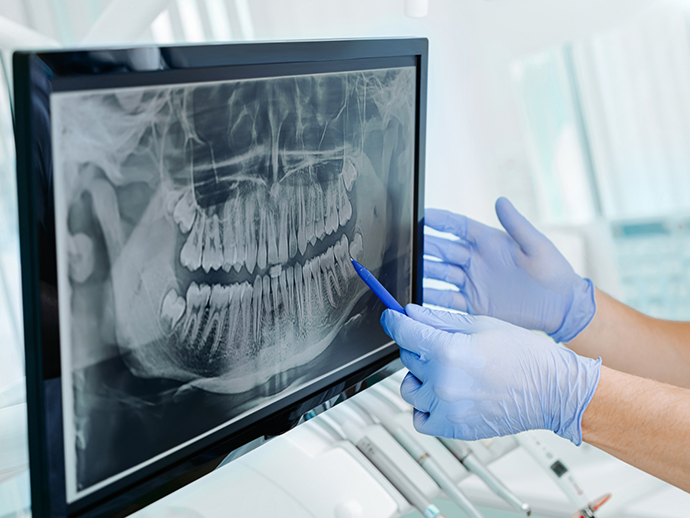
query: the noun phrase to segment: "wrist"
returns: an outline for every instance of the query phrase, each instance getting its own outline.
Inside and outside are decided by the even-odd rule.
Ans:
[[[601,357],[596,360],[578,356],[573,352],[564,348],[563,350],[570,358],[568,367],[565,371],[566,379],[562,380],[557,407],[555,413],[554,425],[551,429],[558,435],[573,442],[577,446],[581,445],[583,437],[583,417],[591,402],[598,387],[601,375],[602,363]]]
[[[566,343],[571,341],[583,331],[590,323],[596,313],[595,289],[590,279],[583,279],[578,277],[578,281],[573,288],[571,302],[566,312],[560,327],[554,332],[549,335],[558,343]]]

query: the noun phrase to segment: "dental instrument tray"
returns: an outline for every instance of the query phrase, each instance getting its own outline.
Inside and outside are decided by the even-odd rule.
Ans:
[[[355,386],[396,359],[399,350],[378,325],[383,306],[358,278],[349,257],[363,263],[400,303],[421,302],[422,234],[427,61],[428,42],[424,38],[63,50],[14,53],[18,197],[25,332],[32,505],[33,517],[127,515],[214,469],[228,453],[257,438],[287,432],[308,411]]]

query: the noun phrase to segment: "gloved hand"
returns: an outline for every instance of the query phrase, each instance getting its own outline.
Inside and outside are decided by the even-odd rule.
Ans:
[[[567,261],[550,241],[527,221],[506,198],[499,198],[496,203],[496,213],[507,233],[484,225],[463,216],[440,210],[427,209],[424,223],[431,228],[456,235],[460,242],[426,234],[424,244],[424,253],[441,261],[424,260],[424,278],[443,280],[458,287],[460,292],[424,288],[424,302],[479,315],[492,316],[525,328],[544,331],[558,342],[567,342],[573,339],[589,324],[595,313],[594,289],[591,281],[578,276]]]
[[[401,396],[415,408],[414,425],[419,432],[430,435],[469,440],[507,435],[533,429],[548,429],[578,445],[582,442],[581,419],[598,385],[601,361],[582,357],[532,332],[492,318],[437,311],[410,304],[405,308],[407,316],[387,309],[381,319],[384,330],[400,347],[401,360],[410,371],[401,386]]]

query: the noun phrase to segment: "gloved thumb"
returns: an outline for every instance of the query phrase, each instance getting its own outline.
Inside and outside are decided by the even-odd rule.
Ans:
[[[434,310],[414,304],[408,304],[405,308],[406,314],[415,321],[425,324],[439,330],[450,332],[459,332],[467,334],[471,334],[477,331],[479,322],[477,318],[466,314],[449,312],[440,310]]]
[[[424,360],[429,356],[428,352],[429,348],[439,343],[444,343],[451,335],[427,325],[416,321],[411,318],[396,311],[388,309],[382,314],[381,323],[386,333],[402,348],[415,354]]]
[[[546,238],[521,214],[517,210],[508,199],[504,197],[499,197],[495,205],[496,213],[500,222],[507,232],[518,244],[523,252],[527,255],[533,255],[537,245]]]

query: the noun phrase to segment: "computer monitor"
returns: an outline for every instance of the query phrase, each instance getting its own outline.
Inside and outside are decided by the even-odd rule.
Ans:
[[[427,48],[425,39],[406,39],[151,47],[15,53],[16,136],[29,415],[33,514],[37,517],[126,514],[208,472],[232,449],[255,438],[287,431],[306,412],[360,382],[396,358],[398,349],[378,325],[383,306],[354,273],[350,255],[370,269],[402,304],[421,300],[421,273]]]

